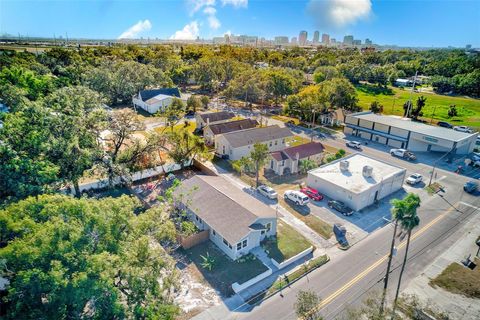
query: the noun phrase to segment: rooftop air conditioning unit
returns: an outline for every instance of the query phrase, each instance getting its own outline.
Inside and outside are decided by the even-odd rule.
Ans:
[[[348,171],[349,165],[349,161],[347,160],[341,160],[339,164],[341,170],[344,171]]]
[[[371,177],[373,173],[373,167],[367,165],[363,167],[363,175],[366,177]]]

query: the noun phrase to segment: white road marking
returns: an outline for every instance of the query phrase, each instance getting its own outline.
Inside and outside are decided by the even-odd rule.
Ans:
[[[467,203],[462,201],[461,203],[460,201],[461,204],[467,206],[476,210],[480,210],[480,208]]]

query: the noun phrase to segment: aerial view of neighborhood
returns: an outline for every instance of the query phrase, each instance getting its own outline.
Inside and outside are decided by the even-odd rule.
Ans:
[[[480,2],[471,0],[168,0],[0,0],[0,320],[94,319],[219,320],[480,320]]]

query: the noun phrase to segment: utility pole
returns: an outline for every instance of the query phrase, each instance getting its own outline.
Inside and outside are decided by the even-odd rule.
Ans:
[[[315,115],[315,109],[312,109],[312,117],[311,132],[312,130],[311,135],[311,141],[313,141],[314,135],[314,131]]]
[[[451,149],[451,150],[447,152],[447,153],[437,160],[435,161],[432,167],[432,169],[429,182],[428,186],[430,186],[431,185],[434,173],[435,170],[438,162],[448,155],[449,153],[453,151],[454,148]]]
[[[396,96],[394,96],[393,100],[392,111],[392,115],[394,113],[394,109],[396,100]]]
[[[413,99],[413,94],[416,82],[418,71],[418,69],[415,74],[415,75],[411,90],[409,102],[410,102],[407,111],[407,115],[406,113],[407,118],[409,117],[411,110],[413,106],[412,97]]]
[[[432,124],[434,115],[435,115],[436,107],[437,106],[435,106],[432,114],[430,124]]]
[[[382,299],[380,307],[380,315],[383,315],[384,311],[384,307],[385,303],[388,284],[391,266],[392,261],[395,250],[395,239],[397,231],[398,225],[398,221],[399,220],[395,219],[393,236],[392,239],[390,251],[388,258],[387,268],[385,277],[384,278],[384,286],[382,295]]]

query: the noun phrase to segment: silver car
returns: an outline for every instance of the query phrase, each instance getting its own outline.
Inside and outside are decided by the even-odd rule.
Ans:
[[[259,185],[261,186],[257,187],[257,191],[264,196],[268,198],[273,200],[278,198],[278,195],[276,191],[272,188],[268,186],[264,185]]]

